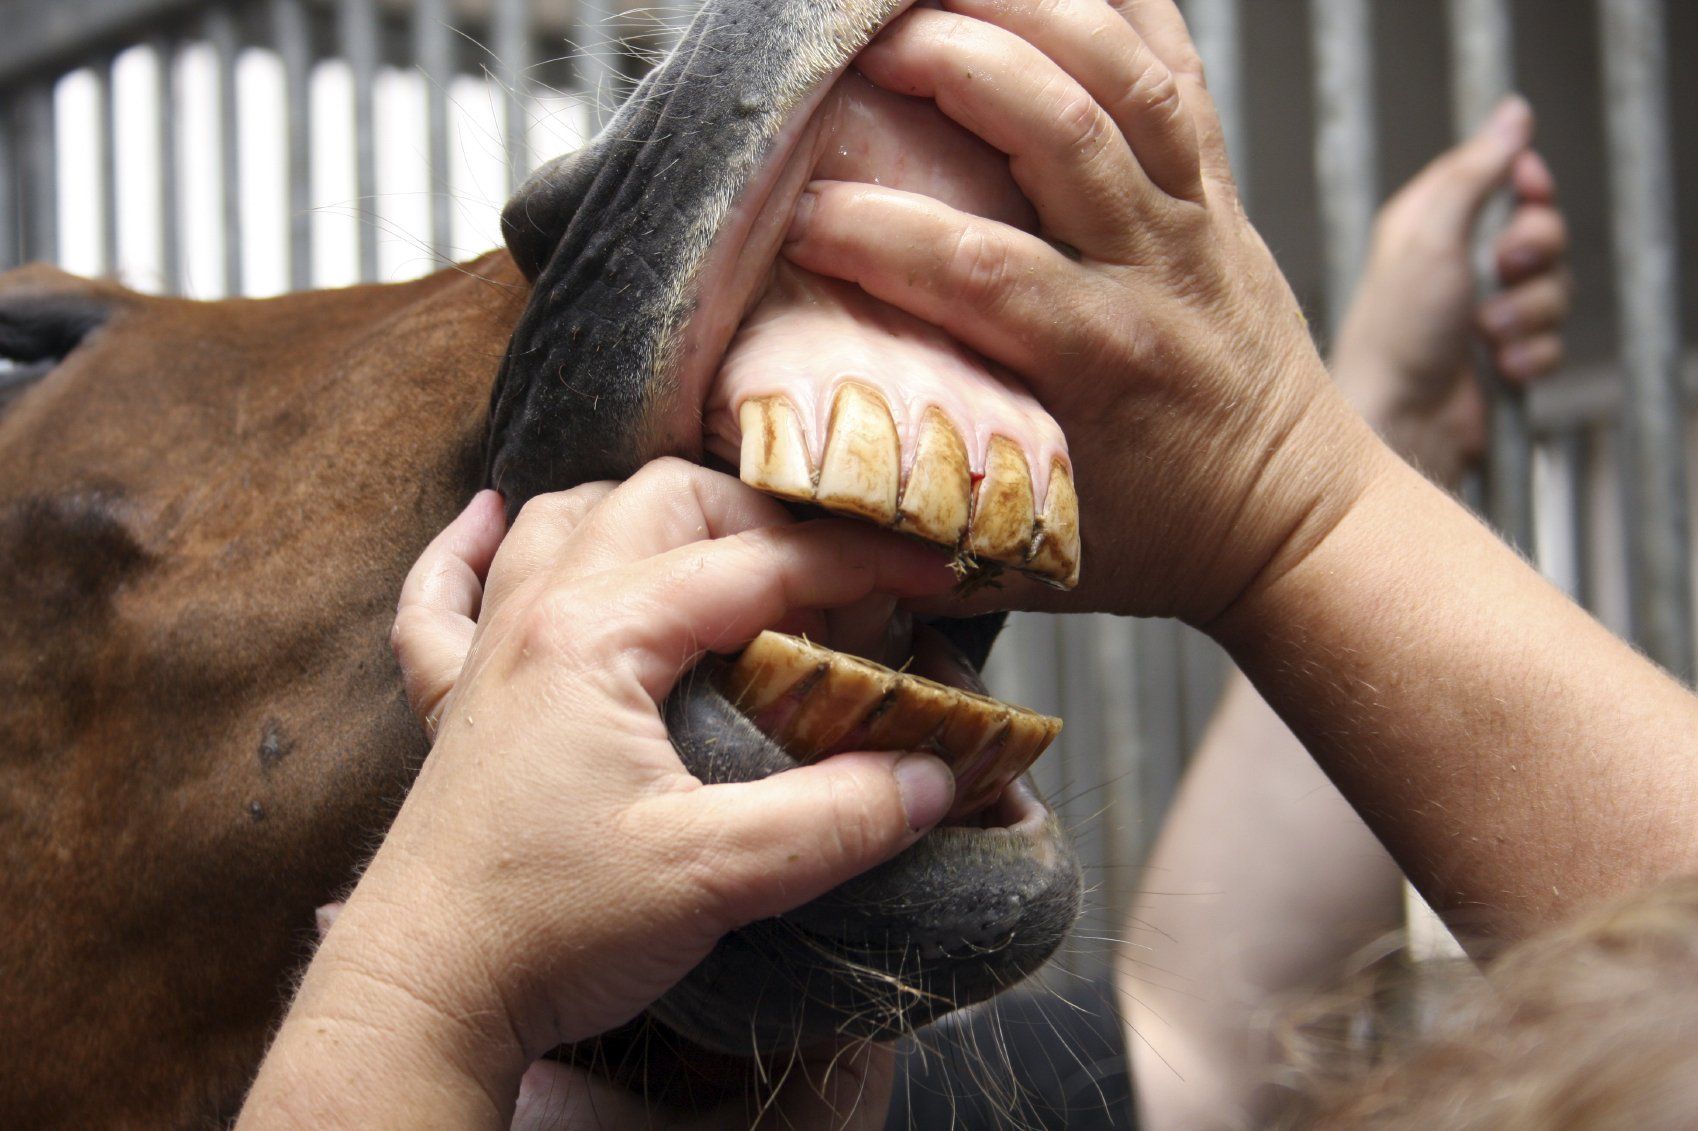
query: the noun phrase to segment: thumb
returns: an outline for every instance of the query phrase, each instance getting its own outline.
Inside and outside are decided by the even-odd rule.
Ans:
[[[719,889],[726,901],[725,915],[737,926],[793,910],[906,849],[943,817],[953,801],[955,782],[944,762],[927,753],[845,753],[753,782],[709,786],[691,800],[699,806],[695,815],[719,842],[715,863]]]
[[[1432,162],[1417,178],[1414,186],[1431,223],[1464,237],[1471,229],[1492,193],[1508,184],[1516,160],[1532,142],[1534,119],[1530,105],[1521,96],[1511,96],[1500,102],[1490,117],[1470,137]]]

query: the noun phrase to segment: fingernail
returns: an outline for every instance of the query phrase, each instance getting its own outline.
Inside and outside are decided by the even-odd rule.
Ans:
[[[818,199],[818,194],[811,189],[804,191],[798,200],[786,238],[786,243],[795,243],[803,239],[811,222]]]
[[[953,775],[941,760],[928,754],[912,753],[904,756],[892,767],[910,830],[919,832],[936,824],[945,815],[953,801],[955,786]]]
[[[1518,149],[1528,142],[1528,121],[1532,108],[1521,95],[1511,95],[1503,100],[1493,113],[1491,127],[1495,135],[1506,147]]]
[[[315,911],[315,923],[319,939],[322,940],[332,927],[340,913],[343,905],[339,903],[332,903],[318,907]]]

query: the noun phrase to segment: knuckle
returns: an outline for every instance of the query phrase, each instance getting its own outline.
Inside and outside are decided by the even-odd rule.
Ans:
[[[1054,99],[1054,112],[1051,120],[1055,122],[1060,143],[1066,148],[1088,157],[1093,156],[1105,147],[1111,136],[1111,125],[1105,112],[1089,94],[1075,87],[1057,94]]]
[[[391,627],[389,638],[391,650],[404,670],[415,660],[416,654],[429,630],[433,618],[424,608],[414,605],[409,605],[398,610],[395,620]]]
[[[1151,56],[1141,60],[1136,75],[1121,98],[1121,105],[1140,118],[1165,126],[1172,126],[1183,117],[1183,99],[1177,78],[1173,72],[1158,60]]]
[[[947,256],[947,272],[959,297],[975,309],[994,312],[1004,304],[1011,279],[1011,255],[1006,241],[980,225],[972,225],[957,233]]]
[[[529,656],[534,654],[554,658],[567,655],[584,636],[584,603],[577,593],[561,587],[550,587],[533,596],[517,615],[512,633],[521,655]]]

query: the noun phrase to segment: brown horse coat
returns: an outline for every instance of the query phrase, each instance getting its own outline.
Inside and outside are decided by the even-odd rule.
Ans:
[[[92,311],[95,325],[45,376],[0,408],[0,831],[0,903],[10,910],[0,938],[0,1126],[155,1127],[201,1124],[209,1112],[233,1115],[289,987],[277,975],[308,957],[315,907],[338,894],[385,827],[426,749],[386,646],[398,586],[417,552],[479,486],[489,387],[529,288],[503,252],[413,283],[213,303],[153,298],[35,266],[0,277],[0,336],[27,336],[57,310]]]

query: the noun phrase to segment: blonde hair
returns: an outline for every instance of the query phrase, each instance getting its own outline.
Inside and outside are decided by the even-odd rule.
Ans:
[[[1403,994],[1387,995],[1385,965],[1370,974],[1366,993],[1360,987],[1349,1010],[1328,1002],[1293,1020],[1285,1035],[1306,1098],[1288,1125],[1327,1131],[1616,1131],[1680,1131],[1698,1126],[1698,876],[1669,882],[1508,949],[1486,966],[1485,978],[1458,969],[1422,969]]]

